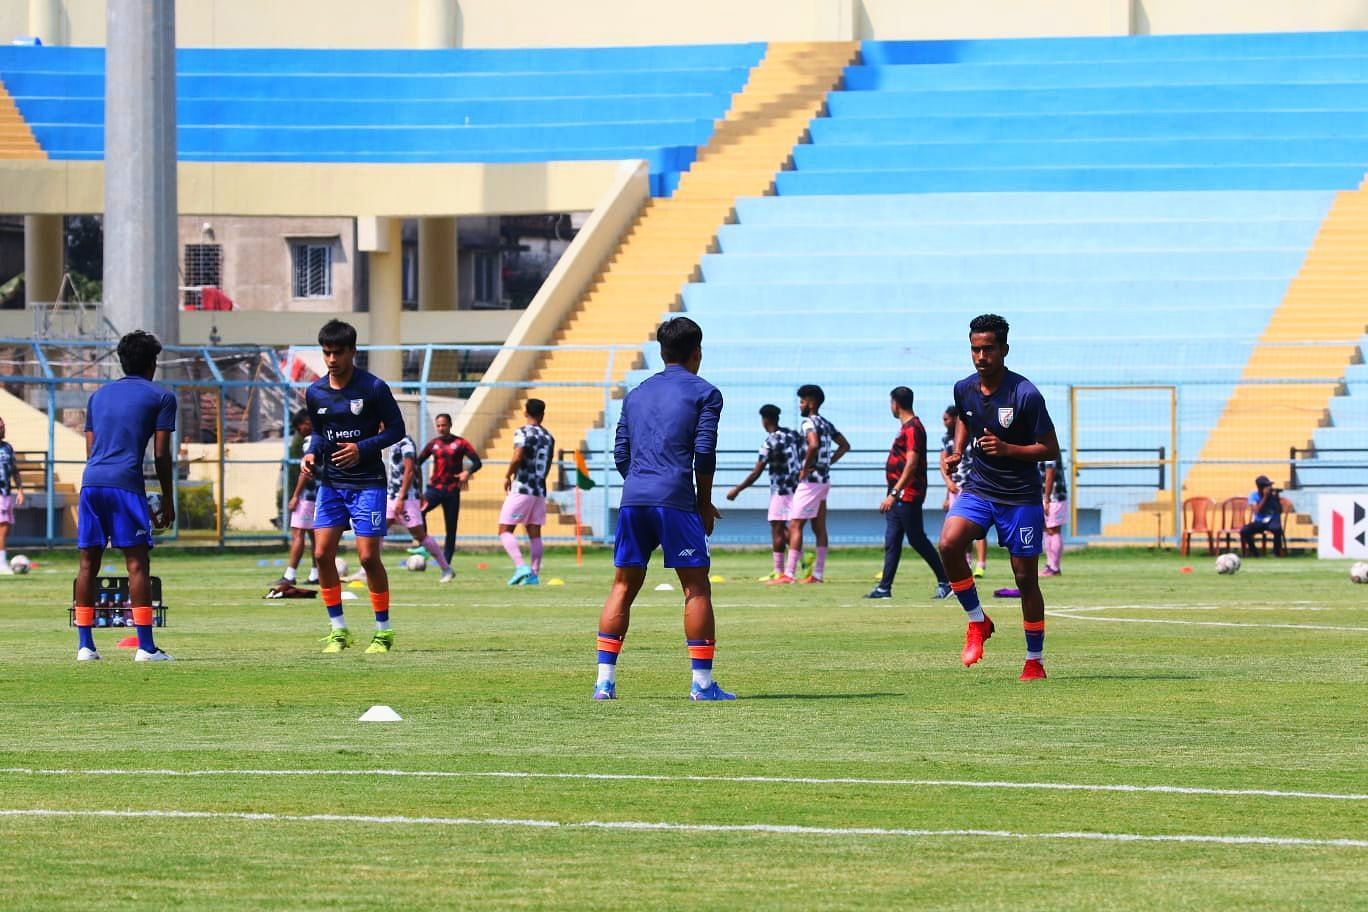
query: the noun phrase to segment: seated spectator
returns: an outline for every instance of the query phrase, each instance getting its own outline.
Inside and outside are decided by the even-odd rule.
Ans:
[[[1283,556],[1285,543],[1282,519],[1281,490],[1274,487],[1270,479],[1266,476],[1259,475],[1255,480],[1256,488],[1249,496],[1249,502],[1254,510],[1252,520],[1241,528],[1242,552],[1253,557],[1263,556],[1254,537],[1265,532],[1271,533],[1273,537],[1273,551],[1275,556]]]

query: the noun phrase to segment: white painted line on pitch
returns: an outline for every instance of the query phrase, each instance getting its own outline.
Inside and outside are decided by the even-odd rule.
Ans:
[[[0,769],[0,774],[43,776],[134,776],[191,778],[212,777],[392,777],[397,778],[628,781],[708,783],[840,785],[1018,790],[1169,794],[1223,797],[1257,797],[1349,801],[1368,801],[1368,794],[1315,792],[1257,789],[1229,789],[1162,785],[1100,784],[958,780],[830,777],[730,776],[509,771],[435,771],[380,769],[211,769],[189,770],[157,769],[53,769],[13,767]]]
[[[1148,610],[1165,610],[1150,606],[1109,606],[1062,608],[1046,610],[1047,615],[1062,619],[1111,623],[1152,624],[1232,628],[1281,629],[1352,632],[1368,632],[1368,627],[1309,624],[1295,624],[1255,623],[1142,618],[1123,618],[1092,615],[1088,613],[1132,608]],[[1185,610],[1210,610],[1204,607]],[[1180,607],[1168,610],[1184,610]]]
[[[637,821],[565,821],[507,818],[418,817],[321,814],[296,815],[255,812],[154,810],[69,810],[39,809],[0,809],[0,817],[231,820],[258,822],[310,822],[459,827],[470,826],[551,829],[586,829],[673,832],[692,832],[838,837],[862,836],[916,838],[972,837],[1021,840],[1069,840],[1119,842],[1186,843],[1233,845],[1368,848],[1368,840],[1343,838],[1327,839],[1254,835],[1151,834],[1074,831],[1026,833],[1001,830],[852,827],[825,827],[758,823],[750,824],[702,824]]]

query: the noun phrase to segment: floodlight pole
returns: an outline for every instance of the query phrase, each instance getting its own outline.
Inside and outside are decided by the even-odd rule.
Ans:
[[[175,85],[175,0],[107,0],[107,29],[105,111],[104,305],[107,318],[121,334],[140,328],[155,333],[165,345],[179,342],[177,247],[177,203]]]

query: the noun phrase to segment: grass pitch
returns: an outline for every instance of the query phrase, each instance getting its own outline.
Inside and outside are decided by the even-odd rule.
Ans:
[[[1048,682],[1018,684],[1023,647],[1016,602],[988,604],[999,627],[980,666],[961,668],[962,614],[954,601],[930,602],[928,573],[909,553],[893,601],[862,601],[880,561],[873,552],[837,551],[825,586],[776,591],[757,584],[769,555],[720,555],[718,681],[741,696],[734,704],[690,704],[678,593],[649,590],[672,576],[656,568],[638,605],[620,665],[618,703],[591,703],[595,622],[611,569],[600,552],[578,570],[569,555],[551,552],[542,578],[563,577],[566,586],[507,590],[502,556],[457,556],[458,583],[439,588],[435,574],[392,573],[396,653],[319,655],[326,622],[320,602],[261,600],[277,569],[257,567],[258,556],[154,556],[172,612],[158,642],[178,659],[166,666],[134,665],[111,631],[96,631],[104,662],[78,665],[65,619],[74,559],[42,556],[33,575],[1,579],[0,744],[0,909],[369,909],[373,908],[722,909],[1368,909],[1368,588],[1351,585],[1345,567],[1303,559],[1248,561],[1236,577],[1216,577],[1209,559],[1099,553],[1067,556],[1064,577],[1046,581]],[[371,704],[393,705],[405,722],[363,725],[355,719]],[[346,610],[363,647],[371,626],[364,591]],[[1009,584],[1006,563],[996,554],[983,590]]]

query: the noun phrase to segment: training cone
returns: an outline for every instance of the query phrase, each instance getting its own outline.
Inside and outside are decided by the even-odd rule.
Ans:
[[[347,588],[356,589],[362,589],[366,587],[366,583],[360,580],[353,580],[347,583]]]
[[[654,591],[673,591],[674,587],[668,583],[661,583],[654,587]]]
[[[1193,572],[1193,568],[1190,566],[1183,566],[1180,570],[1181,573],[1189,574]]]
[[[548,580],[546,585],[551,586],[564,586],[566,582],[562,579],[558,578],[552,578]]]
[[[137,635],[123,637],[116,644],[117,648],[124,649],[136,649],[139,645],[139,641]]]
[[[476,564],[476,570],[485,570],[489,569],[489,564],[484,562],[480,562]]]
[[[709,577],[711,583],[722,583],[726,582],[725,577],[719,574],[714,574]]]
[[[385,705],[374,705],[359,717],[358,721],[365,722],[394,722],[403,721],[401,716],[389,706]]]

